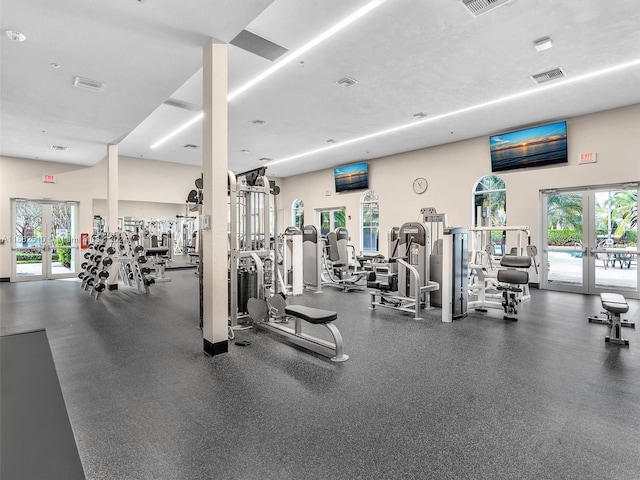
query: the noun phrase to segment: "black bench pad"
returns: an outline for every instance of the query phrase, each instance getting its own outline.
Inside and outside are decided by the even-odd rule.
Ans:
[[[285,307],[285,313],[302,319],[310,323],[317,324],[321,324],[333,321],[337,319],[337,312],[313,308],[300,305],[293,305]]]
[[[629,307],[625,299],[622,295],[613,293],[602,293],[600,294],[602,305],[604,309],[613,313],[624,313],[628,312]]]

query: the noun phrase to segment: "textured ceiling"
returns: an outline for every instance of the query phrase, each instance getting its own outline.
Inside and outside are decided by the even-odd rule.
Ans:
[[[458,0],[389,0],[229,103],[229,169],[239,172],[267,164],[270,176],[286,176],[445,143],[640,102],[640,1],[617,0],[614,7],[600,0],[565,1],[549,0],[513,0],[481,16],[472,16]],[[364,5],[369,0],[257,0],[229,1],[97,0],[86,2],[33,0],[2,0],[2,28],[22,31],[28,39],[20,44],[2,36],[1,155],[92,165],[104,158],[107,143],[120,143],[120,155],[199,165],[203,150],[183,147],[202,144],[200,121],[154,150],[149,146],[197,113],[162,103],[170,97],[201,106],[202,79],[201,64],[202,46],[210,36],[228,42],[244,28],[292,51]],[[229,45],[229,86],[230,92],[271,66],[274,62]],[[72,86],[74,74],[106,82],[104,93],[84,91]],[[567,77],[537,86],[529,76],[561,66]],[[533,46],[535,39],[551,36],[554,48],[539,52]],[[346,75],[359,81],[349,88],[335,83]],[[358,141],[353,140],[406,125],[405,129]],[[47,148],[52,144],[70,147],[61,153]],[[418,111],[428,114],[419,124],[414,116]],[[58,71],[49,66],[52,61],[62,64]],[[290,161],[280,160],[318,150]]]

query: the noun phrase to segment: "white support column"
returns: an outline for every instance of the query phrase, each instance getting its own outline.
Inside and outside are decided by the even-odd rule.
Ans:
[[[228,352],[228,337],[227,222],[227,179],[228,163],[227,140],[227,67],[227,45],[211,40],[204,46],[203,57],[203,194],[203,213],[204,227],[202,231],[203,247],[203,325],[204,352],[211,355]]]
[[[118,224],[118,152],[118,145],[107,145],[108,167],[108,191],[107,195],[108,215],[108,232],[116,232]]]

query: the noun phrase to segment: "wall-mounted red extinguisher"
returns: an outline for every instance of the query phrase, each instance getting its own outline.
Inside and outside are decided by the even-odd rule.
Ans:
[[[81,249],[87,249],[89,246],[89,234],[87,233],[81,233],[80,238],[80,245]]]

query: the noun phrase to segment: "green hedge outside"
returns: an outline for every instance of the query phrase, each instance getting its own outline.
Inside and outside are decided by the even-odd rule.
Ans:
[[[571,229],[561,229],[557,230],[548,230],[548,244],[553,246],[572,245],[576,243],[582,243],[582,232]],[[629,246],[633,246],[637,245],[637,232],[631,230],[626,232],[622,238],[614,238],[614,244],[616,247]],[[607,233],[605,230],[597,230],[596,234],[598,238],[602,238],[606,237]]]
[[[19,251],[16,255],[16,264],[25,264],[42,263],[42,255],[41,251]],[[56,249],[52,255],[52,261],[60,263],[67,268],[70,268],[71,264],[71,249]],[[58,238],[56,239],[55,243],[57,247],[64,246],[71,246],[71,239],[69,237],[64,239]]]

